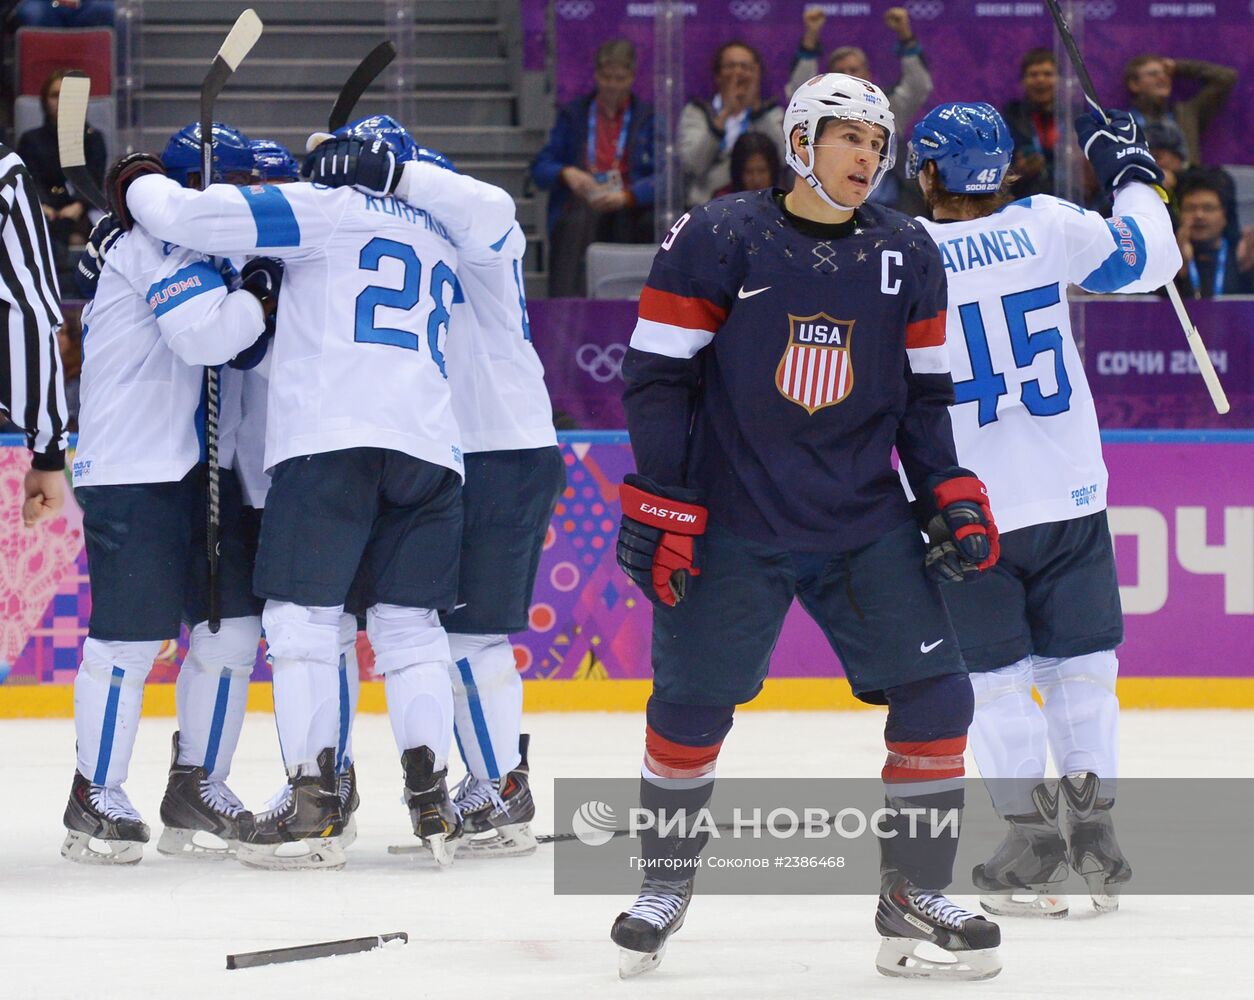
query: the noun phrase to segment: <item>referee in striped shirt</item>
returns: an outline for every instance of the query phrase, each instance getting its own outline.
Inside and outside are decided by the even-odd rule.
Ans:
[[[0,142],[0,352],[0,410],[25,431],[33,462],[24,482],[23,523],[28,527],[61,511],[65,497],[66,401],[56,333],[62,322],[58,290],[49,236],[33,179],[19,156]]]

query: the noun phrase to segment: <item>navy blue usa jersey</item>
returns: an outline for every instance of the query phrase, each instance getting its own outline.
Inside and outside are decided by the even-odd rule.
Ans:
[[[637,469],[661,485],[700,490],[714,520],[740,535],[794,551],[847,551],[866,545],[911,518],[903,488],[890,463],[894,445],[917,496],[929,474],[957,465],[948,407],[954,401],[945,342],[946,281],[938,248],[921,226],[903,214],[867,204],[848,223],[825,226],[786,212],[782,193],[765,191],[728,195],[700,207],[679,219],[660,247],[639,304],[639,317],[623,367],[624,401]]]

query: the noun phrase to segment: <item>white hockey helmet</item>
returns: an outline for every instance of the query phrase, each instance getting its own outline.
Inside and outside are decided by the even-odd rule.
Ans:
[[[830,119],[851,119],[882,127],[886,133],[884,150],[878,167],[870,182],[870,191],[874,191],[896,161],[896,139],[894,118],[886,95],[875,85],[847,74],[827,73],[810,79],[796,89],[785,114],[783,127],[787,164],[797,175],[805,180],[826,203],[840,210],[851,210],[854,206],[839,205],[828,195],[813,172],[815,153],[809,148],[816,141],[825,122]],[[796,129],[801,129],[801,145],[807,152],[805,159],[793,150],[792,137]]]

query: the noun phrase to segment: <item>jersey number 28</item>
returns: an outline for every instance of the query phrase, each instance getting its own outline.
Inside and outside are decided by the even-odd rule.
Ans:
[[[1061,301],[1058,282],[1048,285],[1003,296],[1001,302],[1016,367],[1020,369],[1028,368],[1039,354],[1052,351],[1058,391],[1044,396],[1038,379],[1024,381],[1020,387],[1020,399],[1027,411],[1034,416],[1052,416],[1069,410],[1072,389],[1064,363],[1062,334],[1056,326],[1032,333],[1027,330],[1027,313],[1056,305]],[[959,314],[971,365],[972,378],[954,384],[956,404],[977,401],[979,426],[984,426],[997,420],[998,401],[1008,392],[1004,374],[994,371],[982,313],[978,301],[959,306]]]
[[[402,287],[394,288],[372,285],[366,287],[356,298],[354,341],[392,346],[417,351],[421,350],[420,337],[412,331],[375,325],[375,309],[380,306],[408,311],[419,303],[422,264],[412,246],[376,236],[360,252],[359,265],[362,270],[378,271],[381,261],[388,258],[400,261],[404,267]],[[446,379],[444,357],[439,345],[441,330],[447,335],[450,316],[449,305],[462,300],[460,290],[453,270],[441,260],[431,270],[428,292],[435,303],[426,326],[427,345],[432,359]],[[446,287],[453,291],[450,300],[446,305],[445,296]]]

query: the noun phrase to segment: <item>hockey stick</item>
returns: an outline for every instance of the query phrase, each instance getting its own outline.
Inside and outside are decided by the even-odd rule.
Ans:
[[[398,52],[392,41],[384,41],[367,54],[342,87],[328,119],[328,131],[333,133],[346,124],[353,109],[367,89],[393,60]]]
[[[58,115],[58,152],[63,173],[82,197],[98,210],[108,212],[106,199],[87,169],[85,156],[84,139],[86,116],[90,94],[90,77],[79,71],[71,71],[62,78]]]
[[[1179,293],[1173,281],[1168,281],[1164,287],[1186,336],[1187,341],[1217,412],[1222,415],[1229,412],[1230,404],[1199,333],[1189,317]],[[1109,118],[1099,101],[1093,84],[1060,6],[1059,0],[1046,0],[1050,13],[1079,80],[1087,101],[1104,123],[1109,123]]]
[[[250,8],[241,13],[223,43],[201,85],[200,96],[201,169],[200,188],[204,189],[212,182],[212,133],[214,104],[227,81],[260,37],[264,26],[256,13]],[[219,566],[220,546],[220,473],[219,460],[220,376],[216,368],[206,365],[206,417],[205,432],[208,467],[207,555],[209,564],[208,623],[211,634],[219,632],[221,621]]]
[[[226,956],[226,969],[231,970],[249,968],[364,952],[383,947],[392,942],[408,943],[408,934],[404,932],[393,932],[365,937],[231,955]]]

